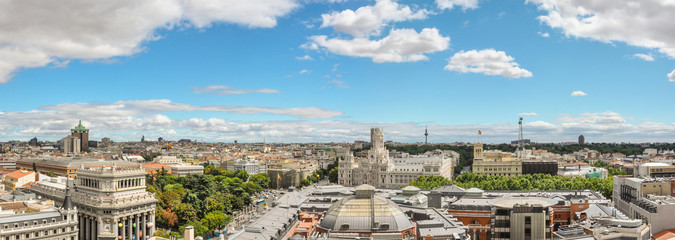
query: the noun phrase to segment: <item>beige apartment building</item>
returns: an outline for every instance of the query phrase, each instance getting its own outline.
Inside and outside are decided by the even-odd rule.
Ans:
[[[494,176],[517,176],[522,174],[522,161],[518,158],[514,157],[511,153],[507,153],[499,151],[493,151],[483,152],[483,143],[476,143],[474,146],[474,158],[472,172],[478,174],[484,174]]]

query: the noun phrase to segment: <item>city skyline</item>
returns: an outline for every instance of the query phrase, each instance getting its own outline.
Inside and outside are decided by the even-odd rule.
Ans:
[[[675,80],[675,40],[669,34],[675,26],[670,23],[675,5],[655,0],[638,3],[606,1],[591,5],[582,1],[559,2],[548,0],[510,1],[414,1],[280,0],[213,4],[209,9],[197,1],[80,3],[73,1],[51,4],[28,1],[0,3],[0,11],[10,17],[0,21],[0,90],[0,98],[0,141],[38,139],[57,140],[63,138],[81,119],[95,141],[107,136],[117,141],[136,141],[141,138],[196,139],[211,142],[335,142],[367,140],[370,127],[384,127],[385,139],[400,142],[424,142],[424,130],[428,125],[430,143],[483,141],[489,143],[510,142],[518,137],[517,117],[524,116],[524,137],[536,142],[575,142],[580,134],[590,142],[675,142],[675,114],[672,109]],[[46,9],[55,14],[48,16],[41,14]],[[69,14],[74,8],[80,15]]]

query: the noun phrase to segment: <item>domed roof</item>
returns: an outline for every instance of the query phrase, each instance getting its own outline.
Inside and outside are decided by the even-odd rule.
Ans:
[[[321,220],[318,227],[324,229],[334,232],[399,232],[408,229],[414,228],[412,221],[407,217],[400,207],[390,200],[378,196],[374,196],[374,188],[371,186],[362,186],[356,187],[356,195],[347,197],[333,204],[328,210]]]

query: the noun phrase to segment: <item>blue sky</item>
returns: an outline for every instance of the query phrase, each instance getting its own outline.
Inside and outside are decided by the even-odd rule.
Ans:
[[[596,2],[543,0],[517,1],[444,0],[429,1],[293,0],[218,1],[202,0],[180,1],[113,1],[102,3],[75,0],[46,4],[31,0],[0,3],[0,11],[10,18],[0,19],[0,117],[0,141],[33,138],[55,140],[64,137],[80,118],[91,130],[93,140],[108,136],[117,141],[136,140],[142,135],[172,139],[189,138],[207,141],[331,142],[366,140],[369,127],[384,127],[386,139],[407,142],[423,141],[424,127],[429,126],[431,142],[476,141],[478,128],[482,130],[481,142],[504,142],[516,139],[518,115],[525,115],[525,137],[542,142],[574,141],[580,133],[590,142],[675,142],[675,117],[674,104],[675,74],[675,25],[670,23],[675,12],[674,4],[654,0],[638,2],[605,0]],[[47,9],[55,14],[48,16],[41,13]]]

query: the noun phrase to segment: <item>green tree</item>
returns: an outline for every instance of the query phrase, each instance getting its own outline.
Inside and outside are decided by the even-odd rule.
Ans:
[[[338,167],[335,167],[330,170],[328,174],[329,182],[334,183],[338,183]]]
[[[421,189],[428,189],[426,190],[437,188],[441,186],[443,186],[451,182],[447,178],[440,176],[419,176],[417,179],[410,182],[409,185],[415,186]]]
[[[210,232],[209,228],[203,225],[201,221],[199,221],[193,220],[195,221],[190,221],[180,227],[179,231],[182,232],[184,232],[186,227],[189,226],[193,226],[195,236],[202,236],[202,237],[206,236]]]
[[[222,212],[225,211],[225,207],[224,203],[220,201],[210,197],[205,200],[206,206],[206,211],[211,212],[218,211]]]
[[[252,195],[258,192],[264,191],[263,190],[263,188],[259,185],[257,183],[251,182],[244,182],[241,187],[244,191],[250,195]]]
[[[302,179],[301,182],[300,182],[302,186],[308,186],[310,185],[310,181],[306,179]]]
[[[185,203],[182,203],[178,205],[174,211],[176,213],[179,222],[188,222],[197,220],[197,212],[193,206]]]
[[[213,211],[215,212],[210,212],[207,214],[205,216],[201,221],[201,222],[204,226],[208,227],[209,230],[217,230],[223,227],[226,223],[226,216],[223,212],[217,211]]]
[[[248,181],[250,175],[246,172],[248,171],[243,170],[239,170],[238,172],[237,170],[236,177],[244,181]]]
[[[269,187],[270,179],[268,175],[269,174],[263,173],[258,173],[260,174],[256,174],[250,177],[250,181],[255,183],[259,185],[264,188],[265,188]]]
[[[55,177],[55,174],[53,170],[51,170],[48,172],[48,176],[51,177]]]

